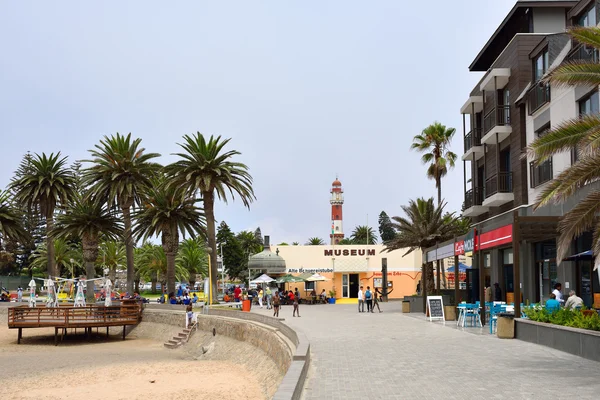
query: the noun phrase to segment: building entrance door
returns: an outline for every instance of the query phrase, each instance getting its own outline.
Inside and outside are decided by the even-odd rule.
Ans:
[[[349,297],[352,298],[356,298],[358,297],[359,283],[359,274],[349,274],[350,287],[349,288]]]
[[[479,280],[479,269],[467,269],[466,272],[467,297],[467,303],[474,303],[475,301],[479,301],[480,297]]]

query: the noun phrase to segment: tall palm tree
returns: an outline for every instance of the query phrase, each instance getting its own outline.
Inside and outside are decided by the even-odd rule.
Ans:
[[[145,240],[150,237],[160,235],[163,249],[165,253],[167,262],[167,292],[175,292],[175,277],[176,257],[179,246],[179,236],[180,232],[184,235],[188,232],[191,237],[196,237],[196,235],[205,236],[205,220],[201,210],[195,205],[199,200],[191,196],[183,197],[181,189],[167,184],[166,178],[162,177],[154,179],[152,184],[145,189],[144,194],[145,200],[143,206],[133,214],[137,224],[134,233],[136,238]]]
[[[141,277],[152,282],[154,288],[156,282],[160,281],[163,288],[166,286],[167,266],[167,258],[162,246],[149,243],[146,243],[135,249],[135,255],[136,269],[140,276]],[[175,278],[180,281],[182,281],[188,277],[188,271],[184,269],[181,265],[176,265],[175,270]]]
[[[118,268],[126,265],[126,251],[123,242],[114,240],[105,240],[100,245],[100,249],[97,262],[101,264],[105,268],[109,271],[108,275],[114,285],[116,281],[116,273]]]
[[[198,273],[204,277],[208,277],[208,259],[205,248],[205,243],[197,238],[189,238],[182,241],[179,247],[179,250],[176,259],[176,265],[188,271],[189,275],[189,280],[190,286],[194,286],[196,280],[195,278]]]
[[[83,262],[83,257],[81,249],[72,243],[64,239],[54,239],[52,248],[54,249],[54,264],[56,267],[57,273],[51,276],[60,276],[63,269],[72,277],[79,274],[78,268],[82,266]],[[43,243],[36,247],[35,251],[31,254],[30,258],[31,262],[29,266],[31,275],[39,277],[45,276],[41,272],[47,269],[48,255],[47,244]]]
[[[372,245],[377,243],[378,238],[376,232],[372,228],[365,225],[358,225],[354,230],[351,235],[351,237],[353,244],[367,244]]]
[[[437,189],[438,205],[442,205],[441,186],[441,178],[447,174],[449,168],[454,167],[457,155],[448,149],[455,132],[455,128],[448,128],[439,122],[435,122],[423,130],[421,134],[414,136],[411,148],[423,154],[421,159],[424,164],[429,164],[427,172],[427,177],[434,180]]]
[[[418,249],[424,249],[451,238],[458,233],[456,228],[457,224],[450,218],[445,217],[443,209],[445,204],[435,206],[434,198],[424,199],[419,197],[416,201],[410,200],[408,206],[401,206],[406,216],[402,217],[398,216],[392,217],[392,225],[397,231],[395,238],[384,243],[386,247],[384,250],[388,252],[399,249],[407,249],[406,255]],[[434,290],[433,273],[433,267],[428,268],[425,260],[422,265],[422,274],[427,274],[427,292],[432,294]]]
[[[132,236],[131,208],[136,204],[141,204],[141,193],[143,189],[151,184],[151,180],[158,170],[160,166],[151,160],[161,155],[154,153],[145,153],[145,149],[141,147],[141,139],[132,139],[130,132],[126,137],[117,133],[111,137],[106,136],[90,152],[92,159],[83,161],[93,164],[83,171],[83,185],[91,188],[91,194],[102,201],[106,201],[110,207],[117,206],[122,210],[124,226],[123,238],[126,248],[127,270],[127,291],[133,294],[135,277],[134,264],[134,245]]]
[[[46,228],[47,268],[48,274],[52,276],[58,275],[55,260],[54,242],[48,233],[53,230],[54,220],[54,213],[57,207],[66,205],[74,196],[73,186],[75,182],[72,172],[66,165],[67,157],[61,157],[61,152],[51,153],[48,157],[45,153],[33,155],[30,159],[30,167],[19,177],[14,179],[10,186],[15,196],[15,200],[29,208],[38,206],[45,218]]]
[[[217,293],[217,258],[214,208],[215,196],[226,203],[230,195],[232,199],[237,194],[244,205],[249,208],[250,204],[255,198],[252,186],[252,178],[246,165],[232,160],[235,156],[242,154],[234,150],[224,150],[230,139],[221,139],[221,136],[212,136],[207,140],[199,131],[195,135],[184,135],[184,143],[178,145],[185,151],[176,155],[181,159],[166,167],[166,171],[169,177],[170,184],[185,189],[188,196],[200,192],[204,203],[204,211],[206,218],[208,246],[211,250],[210,265],[212,280],[211,284],[213,292]]]
[[[27,241],[29,236],[21,222],[21,215],[12,203],[9,192],[5,191],[0,191],[0,246],[2,241],[8,239],[16,241]]]
[[[324,240],[318,237],[312,237],[307,240],[306,245],[314,245],[316,246],[325,244]]]
[[[533,141],[525,151],[539,165],[554,155],[574,150],[578,153],[578,158],[572,165],[561,172],[545,188],[536,201],[535,209],[550,203],[562,203],[572,196],[583,186],[600,179],[600,153],[599,148],[600,114],[582,115],[583,116],[562,122],[549,132]],[[559,233],[556,259],[561,260],[567,255],[573,239],[590,230],[594,230],[592,249],[596,259],[596,266],[600,265],[600,220],[596,217],[600,211],[600,191],[592,191],[560,219],[558,227]],[[550,72],[546,79],[552,86],[586,85],[597,89],[600,84],[600,63],[588,61],[567,61]],[[600,27],[576,27],[569,30],[570,35],[578,42],[600,52]]]
[[[65,213],[61,214],[57,217],[56,225],[51,233],[54,237],[66,239],[70,237],[75,236],[81,239],[83,251],[83,260],[85,265],[87,282],[86,298],[89,303],[95,301],[94,292],[94,281],[89,280],[95,278],[95,263],[98,259],[100,242],[100,237],[102,236],[108,239],[114,239],[121,235],[123,230],[121,221],[108,209],[107,205],[97,201],[91,196],[77,196],[69,205]]]
[[[263,247],[257,239],[253,232],[247,231],[240,231],[236,236],[239,243],[245,254],[249,256],[256,254],[262,251]]]

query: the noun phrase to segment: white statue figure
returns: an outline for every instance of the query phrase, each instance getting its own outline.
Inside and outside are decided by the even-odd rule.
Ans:
[[[29,291],[30,295],[29,302],[29,307],[36,307],[36,300],[35,296],[36,288],[36,284],[34,279],[32,279],[29,283]]]
[[[107,278],[104,287],[105,285],[105,300],[104,305],[107,307],[112,306],[112,299],[111,301],[112,295],[112,284],[111,280]]]
[[[56,292],[53,280],[50,277],[46,282],[47,292],[46,307],[58,307],[58,304]]]
[[[85,281],[84,279],[80,279],[77,284],[77,291],[75,297],[74,303],[74,307],[85,307],[86,305],[84,291],[84,287]]]

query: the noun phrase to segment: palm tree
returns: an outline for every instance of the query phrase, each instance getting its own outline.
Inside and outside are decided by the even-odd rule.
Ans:
[[[118,133],[110,137],[106,136],[90,152],[92,159],[83,161],[94,164],[83,171],[83,184],[90,187],[92,195],[102,201],[106,201],[110,207],[117,205],[121,210],[123,215],[124,228],[123,237],[126,248],[127,270],[127,291],[133,294],[135,277],[134,264],[134,246],[132,235],[131,207],[137,204],[141,204],[141,192],[143,188],[151,184],[151,180],[160,166],[150,160],[160,156],[156,153],[145,153],[145,149],[141,147],[141,139],[132,139],[130,132],[126,137]]]
[[[325,244],[324,240],[318,237],[312,237],[307,240],[306,245],[314,245],[316,246]]]
[[[97,263],[99,263],[109,270],[108,276],[114,284],[116,281],[116,273],[117,269],[125,265],[126,265],[126,251],[123,242],[112,240],[105,240],[100,245],[100,250]]]
[[[598,149],[598,133],[600,129],[600,114],[591,114],[565,121],[531,143],[526,150],[528,156],[534,160],[536,166],[558,154],[574,150],[578,156],[575,162],[556,176],[545,188],[536,201],[534,209],[552,203],[562,203],[575,194],[579,188],[600,179],[600,153]],[[587,231],[594,230],[592,246],[593,253],[596,257],[596,267],[600,262],[600,220],[596,217],[600,211],[600,191],[591,191],[587,196],[562,217],[558,225],[559,234],[556,259],[562,260],[570,249],[572,240]],[[554,86],[583,85],[597,88],[600,83],[600,63],[588,61],[567,61],[551,71],[545,80]],[[600,51],[600,27],[575,27],[570,29],[569,33],[577,42],[593,48],[596,52]]]
[[[163,288],[166,286],[167,266],[167,258],[162,246],[145,243],[140,247],[135,249],[135,257],[136,269],[140,276],[146,280],[152,281],[153,285],[156,281],[160,281]],[[177,280],[182,281],[188,277],[188,271],[184,269],[181,265],[176,265],[174,275]]]
[[[199,234],[204,238],[205,226],[204,216],[196,204],[199,200],[192,197],[184,197],[181,190],[175,186],[169,185],[164,177],[153,179],[153,184],[147,187],[144,193],[145,201],[143,205],[134,215],[136,222],[136,227],[133,232],[136,237],[145,241],[148,237],[160,235],[163,249],[167,260],[167,292],[175,292],[175,277],[176,257],[179,245],[179,236],[180,232],[185,236],[186,231],[192,238]]]
[[[53,230],[54,220],[54,213],[57,207],[66,205],[74,196],[73,188],[75,181],[71,171],[66,166],[67,158],[58,153],[51,153],[48,157],[45,153],[37,154],[30,158],[30,168],[19,177],[13,180],[10,186],[14,193],[15,200],[29,208],[39,207],[45,219],[46,226],[47,270],[49,275],[54,276],[58,275],[55,260],[54,242],[48,233]]]
[[[101,235],[108,239],[114,239],[123,233],[122,222],[108,209],[107,205],[94,200],[93,196],[77,196],[69,205],[65,213],[59,215],[57,219],[55,227],[51,233],[54,237],[67,239],[73,236],[80,238],[82,242],[83,256],[83,260],[85,265],[87,282],[86,295],[88,303],[95,301],[94,292],[94,281],[89,280],[95,278],[95,263],[98,259]]]
[[[357,244],[350,238],[345,238],[341,240],[336,244],[339,245],[352,245]]]
[[[434,198],[424,199],[419,197],[416,201],[410,200],[408,206],[401,207],[406,215],[405,217],[396,216],[392,218],[392,225],[398,233],[395,238],[384,243],[386,247],[384,250],[388,252],[398,249],[407,249],[406,255],[418,249],[424,249],[451,238],[458,233],[456,229],[456,223],[450,218],[445,217],[443,211],[445,204],[435,206]],[[426,262],[423,262],[422,269],[422,274],[427,274],[427,293],[433,293],[434,289],[433,274],[433,268],[427,268]]]
[[[184,143],[179,145],[185,152],[175,154],[181,159],[165,168],[171,185],[184,189],[188,196],[200,192],[204,203],[204,211],[206,218],[208,246],[211,250],[210,265],[212,280],[212,292],[217,293],[217,277],[216,238],[214,209],[215,195],[221,200],[227,202],[229,194],[232,198],[237,194],[244,205],[249,208],[250,204],[255,198],[252,186],[252,178],[245,164],[232,161],[233,157],[242,154],[234,150],[225,151],[224,147],[229,143],[230,139],[221,140],[221,136],[216,137],[211,136],[208,140],[199,132],[194,135],[187,135],[183,137]]]
[[[300,243],[296,241],[292,243],[292,246],[298,246],[299,244]]]
[[[435,184],[437,189],[438,205],[442,205],[441,186],[441,178],[447,174],[449,168],[454,167],[457,155],[449,150],[450,143],[455,133],[455,129],[447,127],[438,122],[435,122],[423,130],[421,134],[414,137],[411,148],[421,153],[424,153],[421,159],[424,164],[430,164],[427,171],[428,178],[435,180]]]
[[[83,262],[83,257],[81,248],[64,239],[53,239],[54,256],[53,261],[57,269],[57,273],[51,276],[60,276],[63,269],[70,272],[71,278],[79,274],[78,268],[82,266]],[[31,254],[30,258],[31,262],[29,266],[31,275],[41,277],[45,275],[41,272],[47,269],[48,255],[47,244],[43,243],[36,247],[35,252]]]
[[[21,222],[21,216],[17,209],[13,205],[8,192],[4,191],[0,191],[0,246],[2,241],[8,239],[19,242],[28,240],[28,235]]]
[[[176,259],[176,265],[188,271],[189,275],[189,279],[190,286],[194,286],[196,280],[195,278],[198,273],[204,277],[208,277],[208,259],[205,248],[205,243],[197,239],[199,238],[189,238],[182,241],[179,247],[179,250]]]
[[[376,244],[378,239],[377,235],[372,228],[365,225],[364,226],[358,225],[354,230],[351,235],[351,237],[353,244],[367,244],[371,245]]]
[[[249,231],[240,231],[236,236],[237,240],[239,241],[240,245],[246,255],[250,256],[256,254],[262,251],[263,247],[258,240],[254,233]]]

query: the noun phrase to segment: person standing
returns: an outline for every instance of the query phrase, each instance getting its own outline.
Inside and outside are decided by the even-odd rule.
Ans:
[[[294,295],[295,297],[298,301],[298,303],[300,302],[301,298],[300,293],[297,287],[296,286]]]
[[[299,312],[299,296],[298,290],[296,287],[296,291],[298,294],[293,296],[293,317],[295,317],[297,312],[298,315],[297,316],[300,317]]]
[[[494,301],[500,302],[501,300],[502,302],[502,292],[498,282],[494,283]]]
[[[262,287],[259,287],[258,298],[258,302],[261,309],[263,308],[263,303],[264,293]]]
[[[240,302],[241,293],[242,291],[239,286],[240,285],[236,285],[235,289],[234,290],[234,301],[236,302]]]
[[[562,287],[562,283],[558,282],[554,285],[554,289],[552,293],[554,294],[557,301],[562,305],[564,302],[563,296],[561,291]]]
[[[373,311],[372,306],[373,308],[372,301],[372,293],[370,289],[370,286],[367,286],[367,289],[365,293],[365,297],[367,305],[367,312],[369,312],[373,313]]]
[[[280,302],[280,298],[278,292],[275,292],[275,293],[273,297],[273,309],[274,311],[273,316],[275,317],[279,317]]]
[[[380,314],[382,312],[380,308],[378,298],[379,294],[376,288],[373,291],[373,301],[372,312],[374,312],[374,308],[375,306],[379,309],[378,310]]]
[[[364,312],[364,301],[363,286],[360,286],[360,288],[358,294],[358,311],[360,312]]]
[[[19,303],[22,302],[22,298],[23,290],[21,286],[19,286],[17,290],[18,301]]]
[[[270,287],[268,285],[265,292],[267,304],[267,309],[271,309],[273,307],[271,306],[272,300],[272,292]]]

